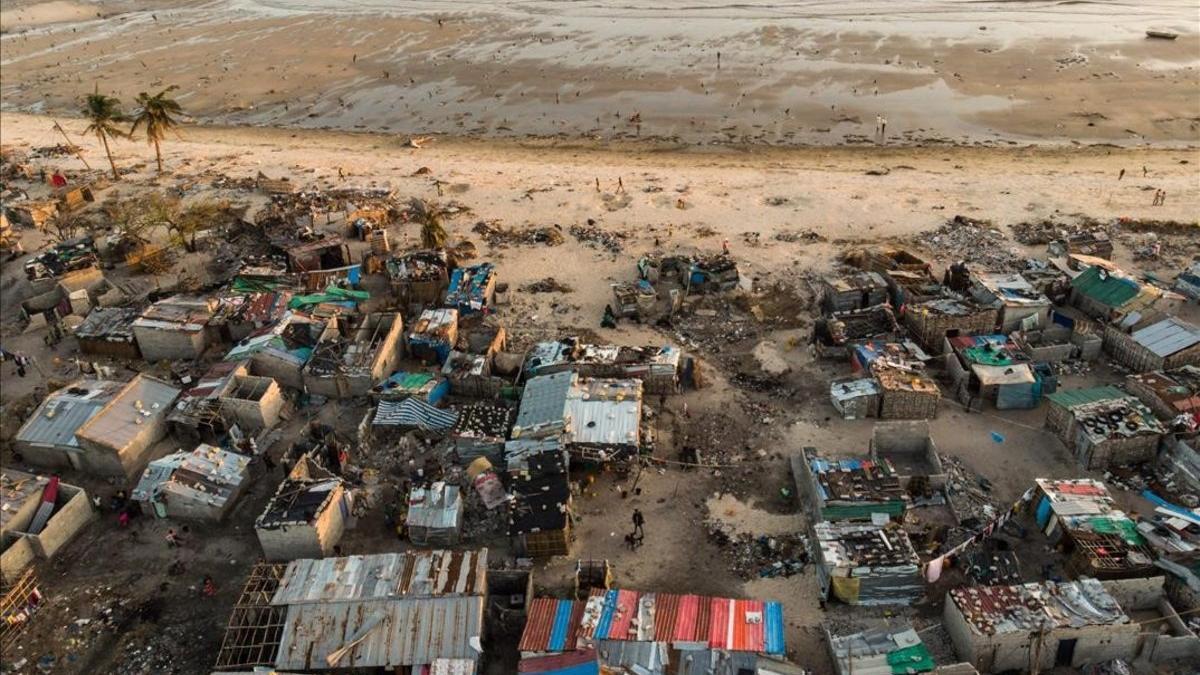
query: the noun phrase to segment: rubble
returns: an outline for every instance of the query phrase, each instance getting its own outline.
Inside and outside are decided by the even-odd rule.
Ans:
[[[481,235],[488,244],[494,247],[502,247],[512,245],[537,245],[556,246],[562,244],[564,240],[560,226],[556,225],[548,227],[534,227],[521,230],[504,228],[496,221],[479,221],[471,230],[475,233]]]
[[[577,224],[570,225],[569,233],[579,241],[594,248],[604,249],[614,254],[620,254],[624,247],[624,241],[629,238],[629,234],[624,232],[614,232],[601,229],[593,225],[591,220],[585,227]]]
[[[542,279],[519,286],[519,290],[524,293],[572,293],[574,289],[568,285],[557,281],[553,276]]]
[[[975,266],[986,269],[1005,270],[1022,267],[1020,253],[1012,248],[1005,236],[989,221],[956,215],[938,228],[924,232],[917,237],[915,242],[933,253],[935,258],[941,260],[968,260]]]

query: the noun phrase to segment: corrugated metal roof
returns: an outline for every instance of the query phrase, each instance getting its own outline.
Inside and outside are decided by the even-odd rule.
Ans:
[[[480,644],[485,598],[476,597],[450,597],[297,604],[289,606],[276,659],[276,667],[301,669],[320,668],[386,668],[430,664],[437,658],[478,658],[479,653],[471,644]],[[332,665],[326,660],[329,655],[361,637],[361,641]]]
[[[406,597],[471,596],[484,594],[486,587],[487,552],[485,548],[477,551],[415,551],[334,558],[296,560],[289,564],[272,600],[272,605],[291,605],[299,603],[337,602]]]
[[[1169,317],[1159,322],[1133,332],[1131,336],[1137,343],[1148,349],[1158,357],[1167,357],[1200,343],[1200,328],[1175,317]]]
[[[24,424],[16,436],[16,441],[37,445],[65,448],[80,448],[74,433],[88,422],[123,387],[124,383],[102,380],[79,380],[49,395]]]
[[[389,426],[412,427],[427,430],[445,431],[451,429],[457,421],[458,415],[455,411],[439,409],[418,399],[409,397],[400,401],[381,401],[378,406],[372,424],[380,426]]]
[[[642,384],[640,380],[621,380],[577,378],[568,392],[564,414],[568,442],[575,443],[603,445],[638,445],[642,406]]]
[[[602,664],[609,667],[629,669],[634,672],[659,674],[664,673],[669,660],[668,646],[662,643],[649,641],[600,641],[597,650]]]
[[[512,435],[514,439],[521,436],[535,434],[562,427],[568,394],[577,375],[569,371],[531,378],[525,386]]]
[[[1130,619],[1099,580],[1083,578],[1076,581],[1057,583],[1049,581],[1010,586],[959,587],[950,591],[947,601],[954,602],[962,613],[974,633],[985,635],[1016,633],[1027,633],[1042,626],[1050,627],[1077,628],[1092,625],[1128,624]]]
[[[545,675],[600,675],[600,663],[595,651],[586,649],[577,651],[554,655],[534,657],[522,659],[518,665],[518,673],[537,673]]]
[[[1096,265],[1087,269],[1072,279],[1071,284],[1076,291],[1093,300],[1112,308],[1119,308],[1137,296],[1140,290],[1140,286],[1136,281],[1116,272],[1109,272]]]
[[[107,447],[119,450],[124,448],[142,433],[142,425],[152,423],[154,419],[166,416],[181,390],[159,379],[140,374],[132,380],[114,397],[111,402],[76,430],[76,436]]]
[[[533,598],[530,604],[525,625],[518,647],[520,652],[547,653],[568,651],[576,648],[578,630],[585,606],[583,602],[551,598]]]
[[[657,593],[640,593],[636,591],[611,589],[594,591],[587,601],[579,629],[580,642],[591,644],[604,640],[622,640],[694,643],[705,647],[751,652],[784,653],[784,639],[782,605],[778,602]]]
[[[418,487],[411,489],[408,499],[408,511],[406,522],[411,527],[442,529],[457,528],[461,521],[462,511],[462,500],[458,486],[448,485],[443,482],[437,482],[428,488]]]
[[[139,314],[137,310],[132,308],[107,308],[99,307],[92,310],[81,324],[75,328],[74,333],[77,338],[92,339],[101,339],[119,342],[132,342],[134,338],[132,328],[133,322],[137,319]]]
[[[1076,406],[1100,401],[1127,398],[1131,397],[1128,393],[1114,386],[1105,386],[1080,389],[1060,390],[1046,396],[1049,401],[1066,408],[1072,408]]]

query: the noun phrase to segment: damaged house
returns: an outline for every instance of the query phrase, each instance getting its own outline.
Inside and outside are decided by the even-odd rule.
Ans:
[[[1008,334],[1021,330],[1028,331],[1044,328],[1049,325],[1053,302],[1020,274],[980,272],[972,274],[969,295],[979,305],[996,309],[998,313],[997,324],[1001,333]]]
[[[982,672],[1049,670],[1057,667],[1075,669],[1119,659],[1131,662],[1139,658],[1152,663],[1197,654],[1196,638],[1162,596],[1162,578],[1103,581],[1088,578],[1060,583],[1049,581],[1012,586],[969,586],[951,589],[944,604],[943,621],[958,654]],[[1143,633],[1141,623],[1133,620],[1128,612],[1141,616],[1148,612],[1158,618],[1165,631]]]
[[[126,360],[136,360],[141,358],[133,327],[140,314],[138,310],[131,308],[107,308],[97,307],[90,312],[80,325],[73,330],[81,354],[98,357],[105,357]]]
[[[515,416],[515,409],[500,402],[478,401],[470,403],[459,408],[459,416],[450,433],[457,462],[464,467],[479,457],[486,457],[492,465],[502,465],[505,445]]]
[[[991,402],[998,410],[1036,408],[1041,398],[1041,383],[1028,356],[1004,335],[947,337],[946,344],[945,367],[956,399],[970,410],[982,409],[983,402]]]
[[[829,521],[852,520],[871,520],[875,514],[886,514],[891,520],[902,520],[910,500],[891,464],[863,458],[827,458],[819,456],[815,448],[805,447],[803,457],[793,457],[791,461],[797,491],[815,519]]]
[[[568,371],[532,378],[526,384],[511,436],[512,440],[531,439],[560,439],[564,447],[576,458],[588,461],[626,460],[638,454],[643,443],[641,422],[642,408],[642,382],[637,380],[593,379],[580,377],[578,373]]]
[[[936,417],[941,398],[940,387],[924,370],[929,357],[913,342],[894,343],[868,341],[850,348],[851,366],[858,375],[833,380],[829,388],[832,405],[846,418],[878,417],[885,419],[930,419]]]
[[[427,364],[444,364],[450,353],[455,347],[458,337],[458,309],[425,309],[409,331],[408,342],[409,352],[412,358]]]
[[[1100,469],[1148,461],[1154,457],[1165,430],[1149,409],[1136,398],[1114,387],[1101,387],[1092,389],[1061,391],[1047,397],[1050,402],[1046,425],[1066,446],[1084,468]]]
[[[348,246],[341,236],[335,234],[284,247],[288,271],[295,273],[335,270],[353,265]]]
[[[825,639],[837,675],[890,675],[894,673],[911,674],[934,671],[936,665],[932,655],[915,630],[909,625],[887,625],[846,635],[834,635],[827,626],[823,627]]]
[[[336,330],[325,332],[304,369],[304,385],[310,393],[333,398],[350,398],[368,395],[373,387],[394,371],[401,357],[402,318],[398,313],[368,314],[352,329],[351,322],[344,318],[335,319]]]
[[[1187,365],[1200,366],[1200,327],[1175,317],[1167,317],[1162,319],[1133,323],[1126,328],[1126,322],[1106,326],[1104,334],[1104,349],[1116,363],[1135,372],[1171,369]],[[1133,319],[1137,314],[1131,314],[1126,319]]]
[[[235,343],[261,331],[266,327],[276,325],[288,312],[288,306],[293,294],[287,291],[264,291],[225,296],[219,299],[213,316],[208,324],[217,334],[220,339],[226,342]]]
[[[181,394],[168,418],[172,431],[177,435],[216,442],[236,424],[241,432],[252,434],[274,427],[280,420],[286,401],[279,385],[271,378],[248,375],[247,363],[223,361],[215,364],[188,389]]]
[[[425,305],[437,305],[448,287],[450,266],[445,249],[411,251],[401,256],[390,258],[385,264],[392,294],[399,302]]]
[[[227,516],[249,483],[249,457],[201,443],[192,452],[177,452],[149,463],[130,497],[147,505],[159,517],[202,520],[218,523]]]
[[[58,478],[35,475],[6,468],[0,471],[0,573],[6,581],[14,580],[38,560],[50,560],[97,516],[86,492],[81,488],[61,482]]]
[[[540,558],[569,555],[572,536],[572,495],[568,479],[569,455],[554,441],[521,440],[509,442],[506,447],[509,480],[508,485],[512,497],[508,506],[508,534],[513,540],[518,556]]]
[[[288,564],[258,564],[253,570],[239,599],[234,607],[215,663],[220,671],[265,669],[271,672],[360,672],[473,674],[481,656],[487,592],[487,549],[461,551],[426,550],[320,559],[296,560]],[[456,664],[454,670],[438,670],[447,661]]]
[[[193,360],[199,358],[212,341],[208,326],[218,303],[211,298],[181,295],[176,295],[156,302],[145,310],[132,324],[134,335],[143,358],[150,362],[166,360]]]
[[[817,558],[816,563],[819,592],[823,598],[835,598],[847,604],[871,606],[886,605],[909,605],[924,596],[924,584],[918,556],[907,533],[897,526],[867,523],[819,521],[814,525]]]
[[[341,478],[321,467],[311,456],[306,454],[299,459],[286,479],[281,483],[262,514],[255,520],[255,531],[267,560],[289,560],[308,557],[322,557],[330,554],[341,538],[351,513],[351,494]]]
[[[651,394],[678,393],[682,354],[678,348],[668,345],[661,346],[631,347],[612,345],[597,345],[585,343],[577,336],[559,340],[536,343],[526,355],[522,373],[528,378],[571,370],[586,378],[638,379],[642,381],[645,392]]]
[[[304,386],[303,372],[318,343],[327,336],[331,339],[337,330],[331,321],[313,318],[298,313],[288,312],[275,325],[262,329],[239,342],[223,357],[227,361],[249,361],[251,371],[254,375],[273,378],[279,385],[301,390]]]
[[[1134,520],[1118,508],[1102,482],[1088,479],[1068,480],[1037,479],[1034,497],[1036,523],[1053,544],[1068,556],[1066,568],[1073,576],[1108,579],[1150,576],[1155,573],[1152,553]]]
[[[814,326],[814,336],[813,340],[817,354],[823,358],[845,359],[856,347],[873,343],[890,343],[899,341],[902,337],[902,332],[890,305],[882,304],[866,308],[841,311],[830,314],[817,320]]]
[[[1190,365],[1167,371],[1157,371],[1129,375],[1126,379],[1125,388],[1147,406],[1161,421],[1173,425],[1176,431],[1187,432],[1200,430],[1200,367]]]
[[[889,298],[887,280],[877,272],[862,271],[848,274],[832,279],[823,279],[821,285],[821,302],[823,311],[830,314],[865,309],[888,302]]]
[[[1119,320],[1132,313],[1140,313],[1143,317],[1154,313],[1168,316],[1177,312],[1184,298],[1178,295],[1138,281],[1119,269],[1097,264],[1082,271],[1071,280],[1070,300],[1072,305],[1102,323]]]
[[[481,263],[470,267],[453,269],[443,301],[445,307],[457,309],[460,314],[468,314],[482,311],[491,305],[494,299],[497,276],[494,265],[490,263]]]
[[[981,306],[963,299],[945,297],[906,307],[904,314],[905,325],[919,344],[927,351],[939,355],[945,347],[946,338],[992,333],[996,325],[997,311],[994,307]]]
[[[69,468],[95,475],[117,478],[131,478],[139,474],[149,460],[150,449],[167,434],[167,415],[180,390],[162,381],[139,373],[128,383],[99,380],[81,379],[49,395],[30,416],[15,437],[15,447],[25,460],[34,465],[56,468]]]
[[[409,493],[407,503],[407,515],[405,521],[410,541],[419,546],[452,546],[459,542],[461,535],[464,507],[459,487],[439,481],[427,486],[413,487]]]

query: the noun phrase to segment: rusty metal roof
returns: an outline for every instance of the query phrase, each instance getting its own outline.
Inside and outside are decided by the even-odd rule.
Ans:
[[[431,664],[437,658],[478,659],[485,600],[483,596],[386,599],[361,601],[297,604],[289,607],[275,664],[279,669],[386,668]],[[336,660],[329,657],[347,645],[357,643]]]
[[[272,600],[272,605],[291,605],[303,603],[324,603],[412,597],[475,596],[484,594],[486,588],[487,548],[476,551],[417,551],[336,558],[296,560],[290,563]]]

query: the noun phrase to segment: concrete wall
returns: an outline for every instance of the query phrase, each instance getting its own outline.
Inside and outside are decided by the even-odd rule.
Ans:
[[[17,439],[14,443],[14,448],[27,463],[39,467],[51,469],[71,469],[76,467],[70,456],[83,454],[78,449],[70,450],[61,447],[33,444]]]
[[[225,396],[221,398],[222,410],[227,410],[234,416],[239,427],[245,431],[256,431],[277,425],[284,401],[281,389],[272,378],[250,376],[236,378],[230,393],[238,393],[239,388],[258,388],[261,392],[256,399],[240,398]]]
[[[39,534],[30,534],[23,531],[30,525],[41,499],[29,499],[10,522],[4,534],[5,550],[0,556],[0,572],[7,578],[12,578],[21,572],[36,559],[50,559],[96,517],[92,504],[86,492],[81,488],[60,483],[57,510]]]
[[[1118,658],[1130,660],[1138,653],[1140,644],[1139,629],[1135,623],[1083,627],[1078,629],[1056,628],[1042,635],[1040,641],[1035,633],[1017,632],[987,636],[974,633],[955,603],[946,601],[943,612],[943,623],[951,637],[959,657],[971,663],[981,672],[1001,672],[1009,670],[1028,672],[1036,655],[1040,670],[1050,670],[1055,666],[1060,640],[1076,640],[1070,667],[1075,668]]]
[[[1022,321],[1028,316],[1037,316],[1037,326],[1043,328],[1050,324],[1049,318],[1051,306],[1048,304],[1039,306],[1013,305],[1015,306],[1004,305],[1000,307],[998,319],[1002,333],[1007,334],[1019,330],[1022,325]]]
[[[312,524],[266,528],[256,527],[256,532],[266,560],[275,561],[285,561],[303,558],[322,558],[331,553],[343,535],[347,523],[342,515],[341,504],[344,488],[339,486],[332,493],[327,506]]]
[[[248,476],[230,495],[222,505],[215,505],[199,502],[192,499],[180,499],[169,493],[166,496],[166,513],[168,518],[199,520],[214,522],[222,521],[234,507],[250,482]]]
[[[143,358],[147,361],[152,362],[163,360],[192,359],[198,358],[207,347],[207,336],[204,330],[195,331],[173,330],[134,326],[133,331]]]
[[[1173,369],[1181,367],[1185,365],[1193,365],[1200,366],[1200,344],[1199,344],[1176,353],[1164,359],[1163,367],[1166,369]]]
[[[876,424],[870,446],[870,453],[873,458],[890,457],[899,461],[908,461],[926,466],[930,472],[928,476],[930,484],[937,489],[945,485],[946,477],[935,445],[926,422],[889,422]],[[901,484],[906,487],[912,476],[900,475]],[[905,473],[902,467],[896,467],[899,473]],[[904,455],[910,456],[912,460],[904,460]]]
[[[263,352],[254,355],[250,361],[252,374],[256,376],[269,377],[275,380],[279,385],[301,390],[304,386],[303,365],[290,361],[270,352]]]
[[[76,437],[85,452],[79,453],[80,470],[94,475],[130,479],[141,473],[149,462],[152,446],[165,437],[168,429],[165,410],[161,410],[145,419],[133,440],[123,448],[118,449],[108,446],[105,439],[91,437],[77,432]]]

